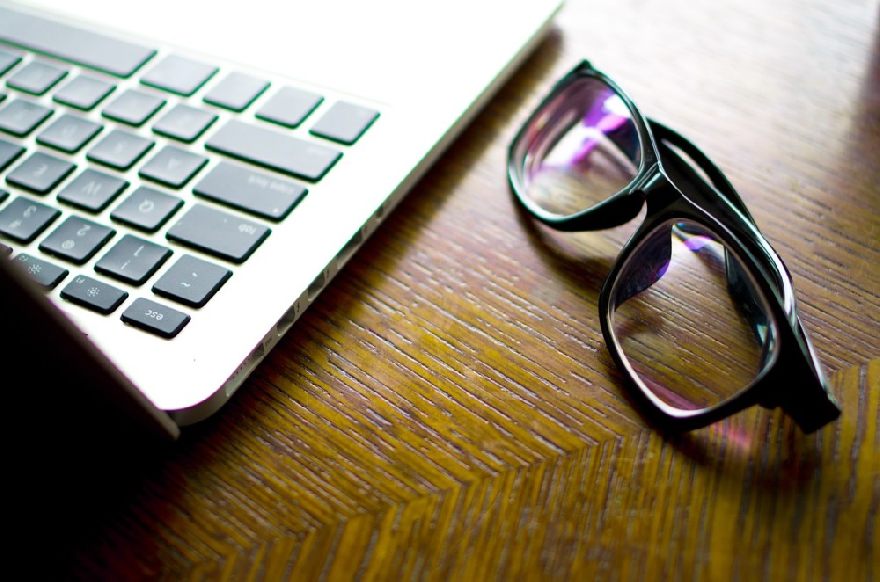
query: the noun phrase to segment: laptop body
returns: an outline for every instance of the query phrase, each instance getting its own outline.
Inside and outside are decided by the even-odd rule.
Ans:
[[[37,367],[53,361],[54,378],[75,378],[76,391],[92,393],[84,402],[111,404],[156,434],[176,436],[179,426],[197,422],[219,409],[346,261],[536,44],[559,8],[560,0],[415,3],[382,0],[368,3],[348,2],[283,3],[253,0],[244,8],[211,3],[155,2],[139,7],[104,1],[68,3],[0,3],[0,49],[22,53],[18,69],[35,59],[66,69],[66,78],[45,95],[23,95],[7,85],[15,66],[0,78],[6,98],[0,113],[16,99],[31,101],[54,111],[42,128],[69,110],[52,96],[79,73],[110,80],[116,87],[112,97],[130,89],[145,92],[144,77],[166,57],[179,56],[216,67],[218,71],[190,95],[166,94],[165,111],[177,104],[207,109],[218,117],[204,133],[184,148],[208,160],[183,187],[167,188],[143,177],[144,165],[175,140],[156,135],[154,119],[137,127],[122,126],[126,133],[154,142],[153,150],[124,172],[101,166],[101,171],[129,183],[124,192],[105,208],[93,213],[61,203],[61,216],[29,243],[0,237],[14,259],[22,254],[62,266],[69,274],[53,289],[38,288],[21,270],[4,264],[0,272],[3,318],[33,340],[18,343],[15,359]],[[241,134],[232,132],[218,153],[207,148],[227,130],[259,126],[255,135],[294,136],[298,146],[339,154],[318,180],[259,164],[253,175],[307,191],[280,221],[195,195],[191,192],[221,164],[250,168],[250,156],[229,155]],[[183,201],[173,217],[154,232],[136,231],[137,239],[169,249],[170,255],[145,284],[129,284],[95,269],[125,231],[112,215],[141,184]],[[90,164],[95,140],[76,153],[62,154],[38,141],[39,129],[20,137],[0,132],[0,139],[27,151],[0,172],[5,193],[0,212],[17,200],[55,206],[57,196]],[[256,228],[263,238],[242,261],[169,236],[195,207],[217,210],[243,229]],[[153,52],[131,75],[108,73],[102,54],[95,57],[103,70],[83,56],[83,43],[54,50],[51,25],[92,34]],[[181,304],[173,295],[158,295],[156,280],[163,280],[185,255],[230,273],[205,304]],[[68,262],[46,243],[65,216],[81,217],[115,230],[108,243],[80,265]],[[256,112],[286,86],[322,98],[304,123],[292,128],[261,120]],[[35,153],[43,151],[76,167],[47,193],[35,194],[9,177]],[[232,72],[267,81],[268,87],[241,113],[204,105],[206,96]],[[341,144],[315,133],[324,115],[339,101],[376,115],[352,144]],[[140,298],[187,318],[186,324],[170,339],[121,320]],[[106,284],[126,295],[110,313],[101,313],[69,299],[73,281]],[[110,98],[93,110],[73,112],[111,132],[114,126],[103,112]],[[69,356],[46,360],[47,350]],[[275,153],[253,145],[262,156]]]

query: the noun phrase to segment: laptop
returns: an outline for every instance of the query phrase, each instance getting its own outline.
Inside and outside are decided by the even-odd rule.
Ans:
[[[0,308],[7,333],[7,388],[16,387],[12,409],[27,416],[56,418],[90,414],[73,425],[113,425],[167,439],[219,410],[337,272],[548,30],[562,0],[520,2],[453,0],[434,2],[356,1],[204,3],[161,0],[142,5],[110,1],[0,2],[0,253]]]

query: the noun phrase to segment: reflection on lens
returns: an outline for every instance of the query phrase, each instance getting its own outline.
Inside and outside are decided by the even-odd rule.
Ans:
[[[615,194],[630,184],[635,177],[641,160],[641,151],[638,132],[630,111],[623,100],[603,82],[594,78],[583,78],[574,82],[548,103],[528,127],[522,143],[527,150],[523,152],[525,169],[524,182],[524,196],[549,213],[561,216],[573,214],[587,209]]]
[[[610,328],[626,362],[643,387],[666,405],[679,410],[697,410],[719,405],[748,388],[772,358],[776,344],[776,325],[766,299],[737,255],[707,229],[694,222],[682,220],[665,223],[650,233],[627,259],[612,289]]]

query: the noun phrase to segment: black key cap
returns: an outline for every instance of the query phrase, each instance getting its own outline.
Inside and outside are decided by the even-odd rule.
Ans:
[[[202,307],[215,294],[231,275],[231,271],[214,264],[189,255],[184,255],[159,279],[153,287],[154,293],[193,307]]]
[[[155,133],[189,143],[198,138],[218,118],[214,114],[182,104],[178,104],[164,115],[152,128]]]
[[[19,62],[21,59],[20,55],[0,49],[0,75],[3,75]]]
[[[221,162],[192,189],[197,195],[226,204],[262,217],[277,221],[285,217],[291,210],[308,193],[305,188],[290,180],[253,169],[225,162]]]
[[[96,213],[102,210],[128,186],[128,181],[91,169],[86,169],[69,183],[58,195],[58,200],[77,207]]]
[[[166,306],[147,299],[138,298],[124,311],[121,318],[125,322],[134,326],[168,339],[175,337],[186,325],[190,320],[190,316]]]
[[[119,95],[104,108],[102,115],[107,118],[134,126],[140,126],[156,113],[167,102],[161,96],[133,89],[128,89]]]
[[[143,84],[161,89],[184,96],[190,96],[209,79],[215,74],[218,68],[210,65],[175,55],[165,57],[140,79]]]
[[[127,297],[129,293],[89,277],[80,275],[75,277],[61,292],[61,296],[65,299],[103,314],[109,314],[119,307]]]
[[[51,55],[78,64],[93,68],[121,77],[128,77],[155,54],[154,50],[131,43],[104,36],[99,34],[9,9],[0,7],[0,38],[7,42]]]
[[[32,61],[15,72],[12,76],[7,79],[8,86],[21,91],[36,95],[42,95],[66,76],[67,71],[51,64],[38,61]]]
[[[307,91],[290,87],[283,87],[268,100],[256,113],[258,118],[292,128],[296,127],[324,100],[321,96]]]
[[[232,72],[212,88],[204,98],[206,103],[238,112],[243,111],[269,87],[269,82],[240,72]]]
[[[111,218],[115,221],[149,232],[156,232],[183,204],[182,199],[145,187],[139,187],[111,213]]]
[[[43,260],[27,254],[19,254],[13,260],[39,285],[47,290],[54,289],[67,275],[69,271]]]
[[[52,111],[44,106],[22,99],[16,99],[8,103],[0,112],[0,130],[4,131],[18,137],[24,137],[51,115]]]
[[[125,235],[96,263],[95,268],[98,272],[137,286],[141,285],[158,270],[171,254],[169,249],[145,240],[129,235]]]
[[[0,233],[13,240],[26,244],[31,242],[52,222],[60,215],[60,211],[40,203],[32,201],[24,197],[17,197],[0,211]]]
[[[101,125],[92,121],[70,114],[66,114],[57,119],[37,136],[38,143],[69,153],[73,153],[79,150],[101,130]]]
[[[180,188],[190,180],[207,162],[206,157],[170,145],[165,147],[160,151],[141,168],[139,174],[142,178],[146,178],[173,188]]]
[[[70,216],[47,237],[39,246],[40,250],[71,261],[77,264],[82,264],[89,260],[115,233],[114,229],[74,216]]]
[[[154,142],[146,138],[132,134],[122,130],[115,129],[98,142],[87,154],[87,159],[121,170],[127,170],[132,166],[149,150],[153,147]]]
[[[374,110],[345,102],[337,102],[320,118],[310,130],[312,134],[347,145],[355,143],[366,130],[378,118],[379,113]]]
[[[270,129],[253,125],[236,120],[230,120],[205,143],[207,149],[307,180],[316,181],[323,177],[341,156],[340,152],[325,146],[308,142]]]
[[[0,187],[0,203],[2,203],[8,196],[8,192]]]
[[[167,234],[168,239],[237,263],[243,263],[271,232],[269,228],[222,211],[211,208],[202,204],[196,204],[171,227]]]
[[[8,183],[35,193],[45,195],[75,169],[74,164],[39,151],[34,153],[10,172],[6,179]]]
[[[56,92],[52,97],[54,101],[72,107],[83,110],[90,110],[115,90],[115,86],[111,83],[102,79],[86,75],[79,75]]]
[[[24,152],[25,148],[16,144],[11,143],[4,140],[0,139],[0,173],[4,170]]]

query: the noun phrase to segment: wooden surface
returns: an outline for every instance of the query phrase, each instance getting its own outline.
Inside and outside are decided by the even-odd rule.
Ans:
[[[192,429],[163,457],[92,488],[63,519],[48,522],[35,541],[46,554],[84,578],[437,579],[880,580],[880,298],[880,9],[876,0],[729,0],[697,3],[684,0],[570,0],[550,36],[351,262],[218,417]],[[554,80],[584,56],[617,80],[643,110],[693,139],[730,175],[763,231],[792,271],[802,315],[844,410],[839,421],[808,437],[779,412],[754,409],[711,428],[673,439],[651,431],[632,406],[601,338],[596,303],[601,284],[619,249],[620,233],[557,234],[535,227],[514,207],[504,181],[505,147],[523,119]]]

